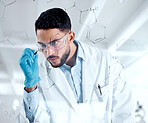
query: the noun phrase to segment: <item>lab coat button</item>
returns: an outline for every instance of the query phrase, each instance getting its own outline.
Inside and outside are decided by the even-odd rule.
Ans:
[[[27,97],[28,101],[32,100],[28,97],[28,99]]]

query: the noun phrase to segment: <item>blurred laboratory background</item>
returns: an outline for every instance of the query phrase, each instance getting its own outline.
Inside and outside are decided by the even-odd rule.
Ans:
[[[148,123],[148,0],[0,0],[0,123],[16,123],[16,117],[20,108],[22,104],[24,76],[19,66],[18,62],[24,49],[28,47],[37,50],[36,39],[34,25],[35,21],[41,12],[49,8],[58,7],[62,8],[67,11],[72,21],[72,29],[76,34],[76,40],[80,41],[99,48],[106,50],[110,50],[110,52],[118,58],[119,58],[125,70],[126,80],[130,85],[133,92],[135,105],[135,115],[136,123]],[[39,63],[44,59],[43,55],[39,52]]]

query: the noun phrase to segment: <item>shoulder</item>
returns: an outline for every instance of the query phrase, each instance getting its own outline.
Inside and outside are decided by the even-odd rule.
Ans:
[[[106,60],[105,59],[110,61],[113,57],[112,57],[111,53],[107,50],[99,49],[101,48],[94,47],[82,42],[78,42],[78,44],[82,47],[84,54],[87,60],[88,58],[88,61],[91,57],[93,60],[100,61],[101,59],[104,60],[102,59]]]

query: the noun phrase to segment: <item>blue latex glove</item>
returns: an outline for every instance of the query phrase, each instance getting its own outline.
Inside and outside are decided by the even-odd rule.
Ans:
[[[35,52],[36,51],[28,48],[26,48],[23,53],[22,56],[19,61],[20,66],[23,72],[24,72],[25,78],[25,79],[24,83],[25,87],[31,88],[29,87],[34,87],[38,81],[42,80],[41,79],[39,76],[38,60],[38,54],[34,55]]]

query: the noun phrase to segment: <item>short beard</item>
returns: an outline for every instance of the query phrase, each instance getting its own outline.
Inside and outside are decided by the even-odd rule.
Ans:
[[[66,61],[67,60],[70,53],[70,47],[69,46],[65,53],[63,54],[63,56],[61,57],[61,62],[57,65],[55,67],[51,62],[50,63],[52,67],[56,68],[61,67]],[[50,56],[47,58],[48,61],[48,58],[52,57],[52,56]],[[54,56],[53,56],[54,57]],[[56,57],[56,56],[55,57]]]

